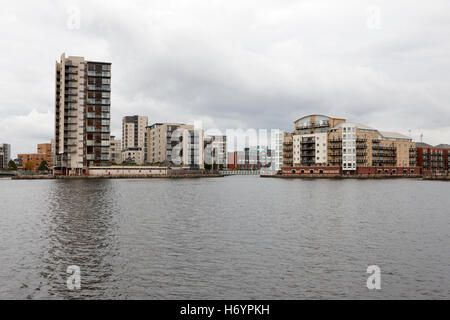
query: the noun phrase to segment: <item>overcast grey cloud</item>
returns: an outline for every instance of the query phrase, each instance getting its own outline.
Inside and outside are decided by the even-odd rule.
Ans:
[[[112,61],[112,133],[120,136],[121,116],[135,114],[148,115],[150,122],[203,120],[205,128],[276,128],[292,130],[294,120],[311,112],[342,117],[388,131],[410,132],[417,141],[422,132],[425,141],[433,144],[450,142],[450,2],[444,0],[422,1],[257,1],[44,1],[2,2],[0,14],[0,142],[12,143],[13,153],[34,152],[37,143],[48,141],[53,137],[54,83],[55,62],[64,51],[67,55],[81,55],[90,60]]]

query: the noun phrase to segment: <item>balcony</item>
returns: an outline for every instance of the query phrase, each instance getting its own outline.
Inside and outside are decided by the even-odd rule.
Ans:
[[[342,142],[342,139],[340,138],[336,139],[331,139],[327,141],[330,143],[338,143]]]
[[[109,72],[93,71],[88,71],[88,76],[97,77],[107,77],[105,78],[111,77],[111,73]]]
[[[102,105],[108,105],[110,104],[110,100],[108,99],[87,99],[87,103],[89,104]]]
[[[109,132],[109,127],[106,127],[96,128],[92,126],[88,126],[86,130],[88,133],[101,132],[105,132],[103,133]]]
[[[363,144],[357,144],[356,147],[356,149],[366,149],[367,147],[367,145]]]
[[[93,91],[109,91],[107,92],[111,91],[111,89],[109,85],[107,86],[104,85],[102,86],[88,85],[88,90]]]
[[[108,114],[101,114],[91,113],[87,113],[87,118],[92,119],[110,119],[110,115]]]

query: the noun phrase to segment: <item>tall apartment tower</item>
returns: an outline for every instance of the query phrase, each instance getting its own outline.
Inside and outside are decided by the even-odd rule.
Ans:
[[[141,116],[135,115],[133,116],[127,116],[123,117],[122,122],[122,150],[125,150],[131,147],[136,147],[144,149],[146,128],[148,124],[148,116]]]
[[[55,158],[56,162],[54,167],[55,173],[70,175],[79,175],[85,173],[89,166],[104,166],[109,164],[110,122],[111,63],[103,62],[86,61],[83,57],[71,56],[67,57],[62,53],[60,62],[56,62],[56,76],[55,123]]]
[[[2,155],[0,163],[0,169],[2,168],[6,168],[8,167],[8,163],[11,159],[11,148],[10,144],[0,144],[0,152]]]

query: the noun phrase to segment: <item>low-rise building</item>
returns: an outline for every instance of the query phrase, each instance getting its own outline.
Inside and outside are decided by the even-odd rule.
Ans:
[[[34,153],[32,154],[18,154],[18,162],[16,163],[18,168],[24,170],[28,171],[37,172],[40,165],[45,159],[46,158],[46,154],[42,154]]]
[[[121,163],[131,164],[142,165],[144,164],[144,153],[141,147],[130,147],[122,151],[121,156]]]
[[[37,153],[19,154],[17,159],[16,164],[19,169],[30,171],[37,172],[39,167],[44,160],[47,164],[47,168],[51,169],[52,163],[52,143],[42,143],[37,145]]]

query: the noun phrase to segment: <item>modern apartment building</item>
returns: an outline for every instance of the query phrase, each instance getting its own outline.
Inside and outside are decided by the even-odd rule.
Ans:
[[[132,116],[127,116],[123,117],[122,122],[122,151],[130,147],[140,147],[143,151],[144,147],[145,141],[146,128],[148,124],[148,116],[141,116],[136,115]]]
[[[37,145],[37,153],[40,154],[44,154],[44,160],[46,161],[49,168],[52,166],[52,162],[51,143],[43,143]]]
[[[271,140],[272,158],[272,170],[276,172],[278,172],[283,166],[283,157],[284,141],[286,133],[285,131],[281,130],[275,130],[275,132],[272,132]]]
[[[331,129],[328,137],[330,146],[329,149],[329,165],[337,165],[342,167],[343,171],[356,171],[358,167],[397,167],[402,168],[415,167],[415,145],[410,137],[397,133],[379,131],[368,126],[356,123],[350,123],[346,122],[338,125]]]
[[[428,147],[417,147],[417,165],[422,168],[424,174],[449,174],[450,162],[450,148],[440,147],[435,147],[432,146]]]
[[[214,135],[212,136],[204,136],[204,164],[209,165],[213,168],[225,168],[227,165],[227,136],[219,135]]]
[[[177,147],[172,148],[171,155],[171,160],[174,164],[193,169],[204,169],[204,132],[200,129],[193,129],[183,129],[175,131],[171,136],[175,136],[176,141],[178,136],[182,137],[181,142]],[[181,146],[181,149],[178,147]]]
[[[291,133],[285,133],[283,141],[283,167],[292,167],[293,165],[293,134]]]
[[[110,136],[110,162],[114,164],[120,164],[122,161],[122,147],[121,140],[115,139],[115,136]]]
[[[155,164],[157,163],[167,165],[173,165],[171,157],[172,150],[175,146],[179,144],[180,140],[175,140],[175,137],[172,138],[172,134],[177,130],[181,128],[189,129],[193,129],[193,126],[188,126],[184,124],[178,123],[156,123],[146,128],[146,142],[145,151],[146,162],[151,164]]]
[[[139,165],[143,165],[144,163],[144,153],[141,147],[127,147],[126,149],[122,150],[121,155],[121,163],[134,164]]]
[[[10,144],[8,144],[2,143],[4,144],[0,144],[0,153],[1,155],[0,168],[8,168],[8,163],[11,159],[11,148]]]
[[[26,170],[30,171],[37,172],[39,167],[41,163],[45,160],[46,156],[45,154],[33,153],[31,154],[18,154],[18,158],[17,165],[18,169]]]
[[[285,137],[284,150],[284,167],[291,167],[295,170],[285,170],[291,172],[303,171],[310,172],[305,167],[312,168],[317,166],[319,173],[325,167],[332,169],[336,168],[345,173],[357,173],[390,172],[395,173],[400,170],[404,173],[412,173],[408,168],[413,168],[414,173],[417,174],[416,150],[415,145],[410,137],[394,132],[384,132],[362,124],[349,122],[341,118],[334,118],[321,115],[310,115],[295,121],[295,130],[292,137],[292,149],[290,139]],[[288,165],[292,150],[293,165]]]
[[[328,160],[327,153],[327,149],[328,145],[327,140],[327,136],[330,129],[337,125],[346,121],[346,119],[329,117],[324,115],[309,115],[299,119],[294,122],[295,126],[293,137],[292,152],[293,166],[319,166],[326,165]]]
[[[24,169],[37,172],[40,165],[44,160],[46,162],[49,169],[51,168],[52,162],[51,143],[43,143],[37,145],[37,153],[22,154],[18,154],[17,165],[19,169]]]
[[[109,164],[110,143],[111,71],[111,63],[105,62],[86,61],[83,57],[73,56],[66,57],[63,53],[60,62],[56,62],[55,115],[55,144],[56,162],[54,167],[55,173],[69,175],[79,175],[87,172],[87,167],[94,166],[105,166]]]
[[[241,170],[258,170],[262,168],[270,167],[272,162],[272,150],[266,146],[254,146],[245,148],[241,151],[236,151],[229,154],[228,165],[228,169]]]

